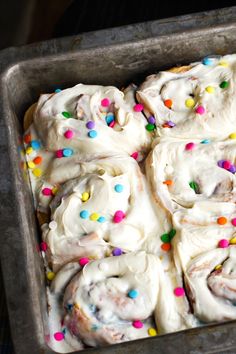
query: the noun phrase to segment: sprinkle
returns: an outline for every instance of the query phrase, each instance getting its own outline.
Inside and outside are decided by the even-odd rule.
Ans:
[[[33,162],[37,165],[39,165],[42,161],[42,157],[40,156],[38,156],[34,158]]]
[[[229,82],[225,81],[222,81],[219,86],[221,89],[225,89],[229,87]]]
[[[199,192],[199,186],[196,182],[192,181],[189,183],[190,188],[192,188],[197,195]]]
[[[220,61],[218,65],[225,67],[228,67],[229,66],[228,62],[224,61],[221,61],[221,63]]]
[[[219,160],[217,163],[218,166],[222,168],[223,168],[223,164],[225,160]]]
[[[53,187],[52,190],[52,194],[55,195],[58,191],[58,187]]]
[[[106,107],[108,107],[110,104],[110,99],[109,98],[105,98],[101,100],[101,106]]]
[[[28,168],[33,169],[35,168],[35,163],[33,161],[29,161],[28,163],[27,161]]]
[[[33,148],[32,147],[28,147],[26,150],[26,154],[30,155],[33,151]]]
[[[31,135],[30,134],[26,134],[24,137],[24,141],[27,145],[28,144],[31,142]]]
[[[70,139],[73,138],[74,134],[75,133],[71,130],[67,130],[64,134],[64,135],[66,139]]]
[[[46,251],[48,247],[48,246],[46,242],[42,242],[41,241],[40,246],[41,251],[46,252]]]
[[[130,155],[133,159],[137,160],[139,155],[139,153],[137,151],[135,152]]]
[[[229,135],[230,140],[231,139],[236,139],[236,132],[232,133]]]
[[[188,143],[185,145],[185,150],[189,150],[187,151],[192,150],[196,147],[196,144],[192,142]]]
[[[148,119],[148,121],[149,123],[154,125],[156,122],[156,120],[154,116],[150,116]]]
[[[34,140],[32,141],[31,142],[31,147],[35,150],[36,150],[40,149],[41,145],[39,141],[35,140]]]
[[[212,141],[209,139],[205,139],[201,141],[201,144],[208,144]]]
[[[43,188],[42,190],[42,194],[45,196],[51,196],[52,194],[52,189],[50,188]]]
[[[164,105],[168,108],[171,109],[173,103],[171,99],[167,99],[164,101]]]
[[[81,198],[82,201],[85,202],[90,198],[90,194],[87,192],[83,192]]]
[[[31,172],[33,173],[35,177],[40,177],[42,174],[42,170],[38,168],[36,168]]]
[[[231,221],[232,225],[235,226],[236,226],[236,218],[233,218]]]
[[[204,65],[209,66],[213,64],[213,59],[208,57],[204,57],[206,58],[203,58],[202,63]]]
[[[134,320],[132,324],[133,326],[133,327],[137,329],[141,329],[143,327],[143,323],[141,321],[137,320],[135,322]]]
[[[55,334],[54,332],[54,337],[56,341],[62,341],[64,338],[64,333],[62,332],[56,332]]]
[[[164,233],[166,234],[161,235],[161,237],[160,237],[162,242],[165,243],[170,243],[170,238],[168,233]]]
[[[231,162],[229,160],[225,160],[222,165],[223,168],[227,170],[229,170],[231,166]]]
[[[124,186],[121,184],[116,184],[114,188],[114,190],[118,193],[119,193],[123,192]]]
[[[176,231],[177,230],[173,229],[169,232],[169,237],[171,241],[176,234]]]
[[[106,222],[106,218],[104,216],[100,216],[97,220],[99,223],[103,223]]]
[[[110,128],[113,128],[114,127],[116,123],[114,119],[109,125]]]
[[[185,105],[187,108],[191,108],[194,107],[195,103],[194,99],[190,98],[188,98],[187,100],[186,98]]]
[[[54,92],[57,93],[61,92],[62,90],[59,88],[57,88],[57,90],[56,88]]]
[[[221,239],[218,244],[219,248],[227,248],[229,245],[229,241],[226,239]]]
[[[80,257],[79,262],[80,266],[82,267],[89,263],[90,262],[89,258],[85,257],[81,258]]]
[[[164,243],[161,245],[161,249],[166,252],[168,252],[171,248],[171,244],[169,243]]]
[[[134,111],[137,112],[141,112],[144,108],[145,107],[141,104],[136,104],[133,108]]]
[[[62,158],[63,156],[63,150],[61,149],[59,150],[57,150],[56,153],[56,157],[58,158]]]
[[[205,112],[205,108],[202,106],[198,106],[195,111],[196,111],[197,114],[203,115]]]
[[[151,336],[156,336],[157,334],[157,332],[155,328],[149,328],[148,330],[148,334]]]
[[[73,155],[73,150],[70,148],[67,148],[63,149],[63,156],[65,157],[69,157]]]
[[[133,299],[137,298],[139,294],[137,290],[133,289],[128,292],[128,297],[132,298]]]
[[[108,126],[113,122],[115,118],[114,119],[114,114],[112,113],[108,113],[105,119]]]
[[[62,115],[66,118],[72,118],[72,114],[66,111],[64,111],[63,113],[62,111]]]
[[[217,217],[217,223],[220,225],[225,225],[227,222],[227,218],[223,217],[219,217],[218,219]]]
[[[162,182],[164,183],[163,184],[170,186],[173,185],[173,181],[171,180],[166,180]]]
[[[48,280],[52,281],[54,279],[55,275],[55,273],[53,272],[47,272],[46,276]]]
[[[176,126],[177,125],[173,122],[169,120],[169,121],[166,122],[166,125],[167,123],[169,127],[172,128]]]
[[[89,212],[86,210],[82,210],[80,213],[80,217],[83,219],[88,219],[89,215]]]
[[[99,214],[97,213],[92,213],[89,218],[91,221],[97,221],[99,217]]]
[[[97,136],[97,131],[96,130],[92,130],[88,132],[88,136],[91,138],[96,138]]]
[[[208,86],[205,88],[206,92],[210,93],[214,93],[215,92],[215,88],[211,86]]]
[[[147,131],[151,132],[152,131],[155,129],[155,125],[153,124],[148,123],[145,127]]]
[[[113,222],[116,223],[120,223],[125,217],[125,213],[123,211],[119,210],[117,211],[116,211],[113,218]]]
[[[234,238],[230,239],[230,244],[236,244],[236,237],[232,237]]]
[[[114,248],[112,252],[113,257],[114,256],[118,256],[122,255],[123,251],[122,253],[122,249],[118,248]]]
[[[216,270],[218,270],[222,268],[222,265],[220,264],[216,266],[215,269]]]
[[[87,129],[93,129],[95,126],[95,122],[93,121],[88,121],[86,124]]]
[[[229,172],[234,173],[236,172],[236,166],[235,165],[231,165],[229,169],[228,170]]]
[[[94,304],[90,304],[89,307],[90,311],[93,313],[95,313],[97,309],[97,308]]]
[[[185,295],[185,293],[184,288],[180,287],[176,287],[174,290],[174,295],[178,297],[181,297]]]
[[[100,328],[98,325],[94,324],[92,324],[91,329],[91,331],[95,332],[96,331]]]

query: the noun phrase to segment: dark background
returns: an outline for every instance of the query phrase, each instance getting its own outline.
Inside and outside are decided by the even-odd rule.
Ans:
[[[130,0],[33,0],[0,0],[0,50],[12,46],[16,46],[62,36],[74,35],[79,33],[145,21],[169,17],[236,5],[236,1],[222,1],[212,0],[183,2],[170,0],[155,1],[145,0],[141,2]],[[2,282],[1,269],[0,272],[0,354],[13,354],[13,348],[11,342],[7,315],[7,311]]]

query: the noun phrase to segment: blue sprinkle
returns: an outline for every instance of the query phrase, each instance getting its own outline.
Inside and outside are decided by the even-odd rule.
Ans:
[[[92,130],[88,132],[88,136],[91,138],[93,138],[97,137],[97,131],[96,130]]]
[[[40,149],[41,145],[39,141],[35,140],[34,140],[32,141],[31,142],[31,147],[35,150],[36,150]]]
[[[202,64],[205,65],[209,66],[213,65],[213,61],[214,62],[212,58],[206,57],[204,59],[203,57]]]
[[[89,307],[90,311],[93,313],[95,313],[97,308],[96,307],[94,304],[90,304]]]
[[[65,157],[69,157],[73,155],[73,150],[69,148],[65,148],[67,149],[63,149],[63,156]]]
[[[211,140],[209,139],[205,139],[200,142],[203,144],[207,144],[211,143]]]
[[[62,331],[64,334],[65,336],[66,332],[66,328],[65,327]]]
[[[67,304],[67,308],[70,312],[72,310],[73,306],[73,304]]]
[[[97,331],[99,328],[99,326],[94,324],[91,326],[91,330],[93,331]]]
[[[108,126],[109,126],[110,123],[114,121],[114,114],[112,113],[108,113],[105,119]]]
[[[135,299],[138,295],[138,291],[134,289],[133,289],[129,291],[128,296],[129,297],[133,299]]]
[[[80,213],[80,217],[83,219],[88,219],[89,215],[89,212],[86,210],[82,210]]]
[[[114,188],[117,193],[121,193],[122,192],[124,188],[122,184],[116,184]]]
[[[96,220],[100,223],[104,223],[106,220],[107,219],[103,216],[101,216]]]
[[[57,88],[56,90],[55,88],[55,93],[58,93],[62,91],[61,89]]]

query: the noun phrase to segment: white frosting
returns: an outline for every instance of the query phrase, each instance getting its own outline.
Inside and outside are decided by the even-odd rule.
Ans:
[[[157,129],[157,135],[182,138],[217,139],[215,140],[225,139],[231,132],[235,130],[236,121],[235,110],[236,112],[235,84],[236,80],[235,76],[236,72],[236,54],[225,56],[219,59],[218,58],[212,59],[212,65],[204,65],[201,63],[193,63],[189,71],[180,73],[166,72],[161,72],[156,75],[149,76],[141,86],[138,91],[138,98],[145,106],[145,111],[147,116],[154,115],[156,119]],[[172,128],[162,128],[163,124],[168,121],[171,121],[177,125]],[[186,108],[185,101],[194,98],[194,107],[190,108]],[[205,112],[202,116],[196,113],[196,108],[201,105],[205,108]],[[165,106],[164,101],[168,99],[172,100],[172,105],[171,109]],[[224,81],[229,82],[229,86],[223,89],[218,86]],[[214,92],[210,93],[205,90],[209,86],[214,87]]]
[[[175,210],[182,207],[192,207],[196,202],[205,200],[220,201],[234,201],[236,196],[236,178],[234,174],[227,170],[218,166],[218,161],[223,160],[229,160],[232,164],[236,163],[236,145],[233,139],[222,142],[215,142],[204,144],[196,140],[191,140],[196,144],[193,150],[189,151],[184,148],[189,141],[177,141],[173,139],[161,139],[159,144],[156,145],[146,160],[146,172],[150,182],[155,199],[163,206],[172,213]],[[198,185],[196,192],[190,186],[189,182],[194,182]],[[169,180],[173,183],[170,186],[162,183]]]

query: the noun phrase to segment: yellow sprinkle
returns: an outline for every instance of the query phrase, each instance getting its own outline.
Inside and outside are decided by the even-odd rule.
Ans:
[[[84,192],[82,195],[82,198],[81,198],[83,202],[86,202],[88,200],[90,196],[88,192]]]
[[[214,93],[215,92],[215,88],[212,86],[208,86],[204,89],[209,93]]]
[[[35,167],[35,165],[33,161],[29,161],[27,164],[30,169],[34,169]]]
[[[42,170],[38,168],[36,168],[31,172],[33,173],[35,177],[40,177],[42,174]]]
[[[30,154],[34,151],[32,147],[28,147],[26,150],[26,154],[30,155],[28,154]]]
[[[80,309],[80,307],[78,303],[75,303],[74,306],[75,308]]]
[[[55,195],[58,191],[58,187],[53,187],[52,190],[52,194]]]
[[[224,67],[228,67],[229,66],[228,62],[224,61],[220,61],[222,62],[219,62],[219,65]]]
[[[155,328],[149,328],[148,330],[148,334],[151,336],[156,336],[157,334],[157,332]]]
[[[231,139],[236,139],[236,132],[232,133],[229,135],[230,140]]]
[[[195,104],[195,103],[194,99],[190,98],[188,98],[187,100],[186,98],[185,104],[187,108],[192,108]]]
[[[97,213],[92,213],[90,216],[90,220],[95,221],[97,221],[99,217],[99,214]]]
[[[236,244],[236,237],[232,237],[234,238],[230,239],[230,244]]]
[[[215,269],[216,270],[218,270],[222,268],[222,265],[220,264],[216,266]]]
[[[52,281],[54,278],[55,277],[55,273],[53,272],[47,272],[47,274],[46,275],[48,280]]]

